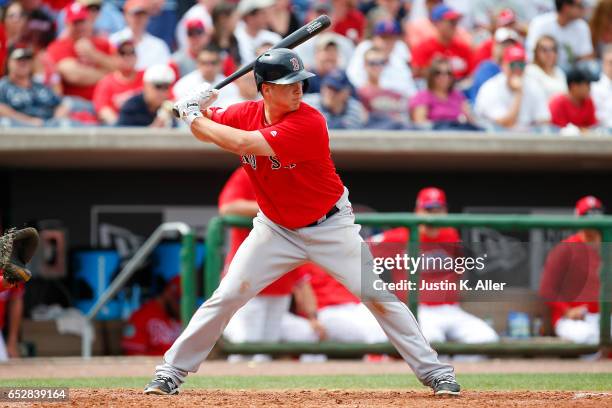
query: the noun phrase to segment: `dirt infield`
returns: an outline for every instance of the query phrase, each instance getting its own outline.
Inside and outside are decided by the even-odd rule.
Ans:
[[[148,396],[141,394],[141,390],[118,389],[84,390],[70,390],[70,403],[42,403],[30,405],[36,407],[90,407],[94,408],[121,407],[149,407],[153,408],[186,407],[313,407],[321,408],[330,407],[425,407],[429,408],[448,407],[606,407],[612,406],[612,393],[560,392],[466,392],[460,397],[432,397],[431,392],[413,391],[398,391],[364,390],[356,391],[334,390],[258,391],[246,390],[242,391],[212,390],[187,390],[176,396]]]

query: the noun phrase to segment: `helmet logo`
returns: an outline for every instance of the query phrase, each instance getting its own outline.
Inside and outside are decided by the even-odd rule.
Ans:
[[[293,66],[293,70],[295,71],[299,71],[300,70],[300,66],[299,62],[297,58],[294,57],[290,59],[290,63],[291,62]]]

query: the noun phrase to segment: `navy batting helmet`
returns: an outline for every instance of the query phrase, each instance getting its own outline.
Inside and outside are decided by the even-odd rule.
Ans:
[[[271,49],[260,55],[256,60],[254,66],[254,73],[258,91],[261,91],[261,86],[263,82],[279,84],[291,84],[296,82],[303,81],[303,90],[307,89],[308,82],[307,79],[314,76],[314,74],[305,70],[301,58],[292,50],[284,48],[279,48],[275,49]]]

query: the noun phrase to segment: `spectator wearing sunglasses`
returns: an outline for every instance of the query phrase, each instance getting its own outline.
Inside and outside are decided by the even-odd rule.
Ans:
[[[427,77],[427,89],[417,93],[410,101],[410,108],[414,125],[421,127],[439,129],[452,129],[473,130],[477,129],[474,122],[467,99],[462,93],[454,89],[455,80],[449,59],[439,58],[432,61]]]
[[[548,101],[554,96],[567,92],[566,76],[562,69],[557,65],[558,55],[558,48],[556,40],[552,36],[544,35],[537,42],[534,51],[534,57],[533,62],[527,65],[525,73],[528,76],[540,85],[544,92]]]
[[[119,117],[119,112],[124,103],[133,96],[141,91],[143,87],[143,78],[144,72],[136,70],[136,52],[134,43],[131,39],[127,39],[118,45],[117,53],[119,56],[119,64],[118,69],[106,75],[97,85],[94,92],[93,101],[95,110],[99,120],[104,124],[109,125],[115,125]]]
[[[200,51],[207,46],[210,41],[210,37],[206,32],[204,24],[200,19],[191,19],[186,22],[187,34],[187,46],[178,50],[172,55],[171,64],[176,73],[178,78],[182,78],[187,74],[193,71],[198,67],[197,58]]]
[[[171,100],[170,89],[175,80],[175,75],[173,70],[167,65],[158,64],[151,67],[145,71],[143,79],[144,84],[142,92],[134,96],[125,102],[122,107],[119,115],[118,126],[164,127],[174,126],[174,121],[171,115],[172,104],[168,102]]]
[[[531,61],[534,57],[533,53],[536,47],[537,40],[544,35],[548,35],[552,37],[556,40],[558,48],[558,64],[566,71],[574,64],[581,61],[592,60],[594,56],[590,30],[588,24],[583,20],[584,14],[584,5],[582,0],[555,0],[556,12],[547,13],[536,17],[532,20],[530,24],[526,41],[526,47]]]
[[[558,95],[551,100],[549,106],[551,114],[551,123],[559,127],[563,128],[569,125],[573,125],[582,131],[586,131],[598,124],[595,113],[595,107],[592,99],[590,95],[590,83],[591,77],[589,73],[579,69],[574,69],[567,73],[567,80],[568,92],[564,94]]]
[[[546,97],[540,86],[524,74],[526,59],[525,51],[519,46],[508,47],[504,52],[502,63],[502,72],[485,82],[478,93],[475,104],[475,113],[482,120],[494,128],[498,127],[515,130],[526,130],[549,123],[550,118]]]
[[[79,3],[86,7],[94,24],[94,32],[99,35],[108,36],[118,31],[123,29],[126,25],[125,19],[119,9],[112,2],[100,0],[75,0]],[[63,9],[58,15],[56,21],[58,28],[58,32],[62,32],[65,26],[65,17],[66,13]]]

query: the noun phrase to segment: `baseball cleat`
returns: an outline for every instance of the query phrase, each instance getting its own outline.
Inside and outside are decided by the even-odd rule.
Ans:
[[[444,395],[456,396],[460,395],[460,386],[453,375],[443,375],[433,380],[431,386],[436,396],[446,396]]]
[[[144,394],[151,395],[173,395],[179,393],[179,386],[170,377],[158,375],[144,388]]]

